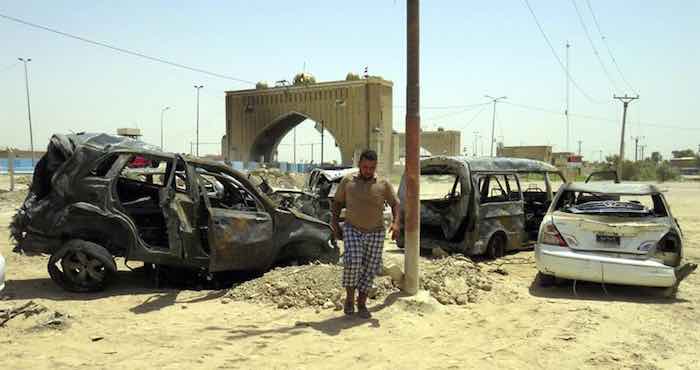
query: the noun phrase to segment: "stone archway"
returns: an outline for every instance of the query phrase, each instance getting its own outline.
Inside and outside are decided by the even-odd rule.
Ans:
[[[305,85],[262,88],[226,92],[226,134],[222,142],[223,154],[226,159],[234,161],[271,161],[276,147],[288,132],[307,118],[319,123],[323,121],[325,128],[334,138],[341,154],[341,159],[344,165],[352,165],[355,152],[368,148],[378,151],[381,171],[390,172],[393,161],[392,124],[392,82],[378,78],[369,78],[364,80],[324,82]]]
[[[269,162],[273,161],[275,151],[282,140],[292,129],[303,122],[308,119],[318,123],[318,121],[312,117],[301,113],[292,111],[278,117],[262,129],[254,140],[250,148],[249,158],[254,161],[259,162]],[[335,144],[340,150],[341,160],[344,163],[352,160],[352,155],[348,156],[341,144],[337,142],[336,135],[331,127],[327,127],[323,129],[332,136]],[[334,145],[330,141],[327,145]]]

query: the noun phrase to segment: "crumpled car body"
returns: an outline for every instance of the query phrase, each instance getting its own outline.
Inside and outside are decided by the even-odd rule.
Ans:
[[[241,270],[262,271],[286,260],[307,261],[318,259],[330,262],[339,256],[329,225],[292,209],[279,208],[241,173],[216,162],[159,151],[157,147],[132,139],[104,134],[53,135],[46,154],[37,164],[29,194],[11,223],[11,235],[17,241],[16,250],[26,254],[41,253],[54,255],[59,251],[64,254],[68,241],[73,251],[71,261],[59,261],[64,270],[74,271],[76,276],[99,278],[105,272],[103,267],[95,271],[88,269],[99,262],[85,262],[85,253],[89,252],[111,269],[106,257],[123,257],[128,261],[140,261],[154,265],[173,266],[212,272]],[[75,240],[84,242],[77,248]]]
[[[595,183],[571,183],[562,185],[541,225],[540,236],[535,249],[536,262],[542,281],[549,282],[554,277],[603,283],[672,288],[677,286],[696,266],[692,264],[683,264],[683,234],[662,192],[655,185],[641,184]]]
[[[468,255],[486,255],[491,258],[501,257],[508,251],[526,248],[536,241],[540,223],[553,197],[552,181],[566,181],[557,167],[543,162],[529,159],[500,157],[494,158],[447,156],[434,156],[420,159],[420,248],[429,250],[437,246],[446,251]],[[397,246],[404,247],[405,225],[402,216]],[[405,206],[405,174],[399,188],[400,206]]]
[[[260,184],[260,189],[267,189],[268,195],[279,203],[295,207],[304,213],[320,219],[330,224],[331,218],[331,206],[338,186],[343,178],[348,175],[357,173],[360,169],[351,167],[325,167],[323,168],[315,168],[309,174],[304,189],[300,190],[294,189],[274,189],[264,184]],[[391,224],[393,218],[391,208],[386,204],[383,213],[384,226],[387,227]],[[345,208],[340,213],[340,223],[344,220]]]

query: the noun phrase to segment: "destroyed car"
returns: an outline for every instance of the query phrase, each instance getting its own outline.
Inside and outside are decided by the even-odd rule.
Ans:
[[[74,134],[52,136],[47,152],[37,164],[29,194],[10,224],[12,237],[17,241],[16,250],[27,254],[50,253],[48,268],[51,278],[63,288],[73,291],[93,291],[102,289],[117,270],[113,257],[124,257],[126,262],[139,261],[156,266],[169,266],[202,271],[207,274],[225,271],[265,271],[275,264],[293,261],[304,263],[313,261],[336,262],[339,255],[329,225],[295,210],[278,207],[241,173],[216,162],[159,151],[157,147],[132,139],[104,134]]]
[[[516,158],[477,158],[442,156],[423,158],[420,163],[420,244],[423,249],[439,247],[449,252],[471,255],[486,255],[491,258],[501,257],[508,251],[528,247],[537,240],[539,226],[553,198],[552,184],[565,181],[561,172],[552,165],[536,160]],[[402,217],[397,245],[402,248],[405,241],[405,226]],[[405,174],[399,188],[401,207],[405,207]]]
[[[330,223],[331,219],[331,206],[338,186],[343,178],[348,175],[358,173],[360,169],[349,167],[337,167],[331,167],[315,168],[309,174],[303,190],[291,189],[276,189],[270,186],[262,176],[257,180],[259,188],[277,202],[291,207],[295,207],[304,213],[320,219],[325,222]],[[384,226],[387,227],[391,224],[393,218],[391,208],[386,204],[383,213]],[[340,222],[344,220],[345,208],[340,213]]]
[[[674,295],[680,281],[697,267],[692,264],[683,264],[683,233],[662,193],[655,185],[639,184],[597,183],[569,183],[561,187],[541,225],[540,236],[535,249],[535,254],[540,284],[547,285],[553,283],[555,278],[561,278],[606,283],[670,288],[667,294]]]

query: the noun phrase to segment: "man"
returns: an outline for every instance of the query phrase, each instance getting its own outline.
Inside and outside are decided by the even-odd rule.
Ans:
[[[377,163],[377,153],[372,150],[364,150],[360,156],[358,167],[359,173],[348,175],[342,179],[336,191],[332,208],[331,226],[336,239],[344,239],[344,269],[341,283],[346,289],[346,298],[343,311],[347,315],[353,315],[355,308],[355,291],[358,291],[357,305],[358,313],[363,319],[372,317],[366,305],[369,290],[372,286],[374,277],[382,266],[382,255],[385,233],[383,221],[384,204],[388,203],[392,207],[393,221],[390,228],[392,239],[396,239],[399,231],[399,201],[391,184],[386,179],[378,179],[375,174]],[[342,208],[346,208],[345,221],[342,230],[339,224],[339,216]]]

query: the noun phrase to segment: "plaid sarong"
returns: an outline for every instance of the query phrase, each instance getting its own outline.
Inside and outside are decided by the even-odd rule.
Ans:
[[[343,287],[357,288],[360,293],[367,293],[372,286],[375,275],[379,272],[382,264],[382,256],[385,234],[384,230],[366,233],[359,230],[354,227],[347,222],[343,223],[344,255],[344,269],[342,279],[342,283]]]

